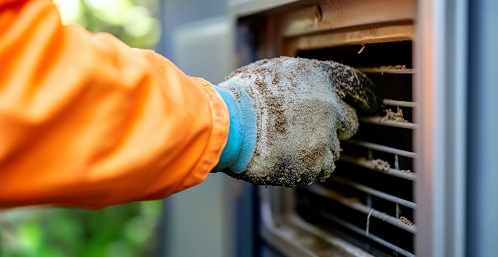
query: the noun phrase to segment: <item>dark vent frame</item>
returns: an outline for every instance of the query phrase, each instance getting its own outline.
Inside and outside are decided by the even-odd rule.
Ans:
[[[353,139],[342,143],[343,152],[335,173],[327,182],[292,189],[284,188],[267,188],[261,190],[261,231],[264,241],[287,256],[413,256],[416,225],[407,225],[413,220],[416,204],[413,199],[413,185],[416,178],[413,167],[416,154],[413,148],[412,137],[416,126],[413,122],[412,76],[414,72],[412,64],[412,42],[414,35],[415,1],[398,2],[394,1],[334,1],[322,4],[302,7],[283,13],[270,12],[244,18],[240,22],[253,29],[258,58],[269,58],[282,55],[339,61],[362,70],[379,86],[385,98],[385,108],[395,113],[401,109],[408,123],[387,120],[379,116],[369,117],[360,117],[360,130]],[[368,179],[384,178],[384,184],[390,185],[391,189],[379,188],[358,179],[362,171]],[[372,159],[382,159],[389,162],[391,168],[386,171],[379,171],[371,167]],[[339,14],[350,18],[340,22],[336,21]],[[362,10],[371,10],[364,15],[357,15]],[[389,135],[379,139],[376,134]],[[399,220],[402,215],[407,220]]]

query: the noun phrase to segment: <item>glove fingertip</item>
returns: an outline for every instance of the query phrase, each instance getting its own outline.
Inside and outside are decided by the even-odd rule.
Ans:
[[[329,75],[331,80],[334,84],[337,95],[343,100],[361,112],[372,113],[378,112],[382,105],[382,97],[375,85],[365,74],[360,71],[346,65],[331,61],[322,61],[322,67]]]

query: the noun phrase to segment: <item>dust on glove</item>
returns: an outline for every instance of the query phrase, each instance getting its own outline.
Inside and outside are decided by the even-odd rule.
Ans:
[[[245,180],[255,184],[293,186],[303,183],[310,184],[317,180],[325,181],[335,169],[334,161],[339,159],[341,149],[339,141],[347,139],[355,134],[359,126],[355,108],[362,111],[372,113],[379,109],[382,101],[373,84],[364,74],[347,66],[335,62],[285,57],[257,61],[238,69],[228,76],[225,81],[215,87],[224,99],[230,114],[230,127],[228,141],[216,170],[221,171],[233,177]]]

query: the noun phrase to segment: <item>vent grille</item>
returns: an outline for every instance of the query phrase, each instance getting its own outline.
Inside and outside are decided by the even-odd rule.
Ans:
[[[417,229],[413,221],[416,204],[413,198],[413,189],[416,178],[413,166],[416,155],[413,149],[412,138],[417,125],[413,123],[413,109],[416,105],[412,98],[412,43],[407,41],[363,45],[353,45],[303,51],[297,52],[300,57],[337,61],[355,67],[368,75],[379,88],[384,97],[384,114],[372,117],[359,117],[360,125],[358,133],[351,139],[341,143],[343,150],[335,172],[325,183],[317,183],[313,185],[299,187],[296,191],[296,211],[303,219],[320,228],[342,237],[376,256],[414,256],[414,240]],[[362,48],[361,54],[357,53]]]

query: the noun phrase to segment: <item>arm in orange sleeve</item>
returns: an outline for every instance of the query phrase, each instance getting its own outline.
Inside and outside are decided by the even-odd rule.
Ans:
[[[130,48],[109,34],[92,34],[75,25],[63,26],[56,8],[49,0],[33,1],[5,1],[0,4],[0,143],[0,207],[40,204],[51,204],[97,208],[140,200],[159,199],[200,183],[217,163],[227,139],[229,118],[227,109],[221,97],[207,81],[187,76],[166,59],[151,51]]]

